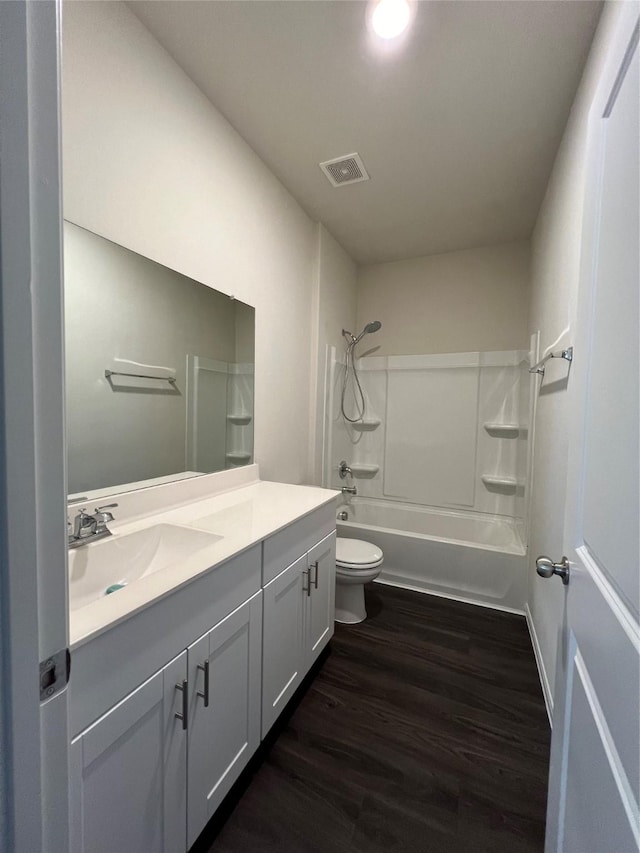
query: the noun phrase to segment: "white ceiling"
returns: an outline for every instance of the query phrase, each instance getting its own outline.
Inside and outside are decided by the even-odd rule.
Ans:
[[[129,6],[314,219],[322,221],[358,263],[375,263],[528,238],[531,233],[602,6],[591,0],[496,0],[451,0],[417,3],[415,22],[403,44],[384,51],[374,43],[365,26],[367,2],[316,0],[212,2],[137,0]],[[358,151],[372,180],[333,189],[318,166],[318,162]]]

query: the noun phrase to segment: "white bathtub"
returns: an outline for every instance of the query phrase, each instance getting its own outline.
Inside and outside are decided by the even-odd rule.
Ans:
[[[379,581],[519,613],[524,612],[526,585],[526,556],[514,519],[509,518],[430,509],[387,501],[354,498],[339,509],[348,511],[348,521],[338,521],[338,535],[347,538],[360,538],[378,545],[384,551],[384,566]]]

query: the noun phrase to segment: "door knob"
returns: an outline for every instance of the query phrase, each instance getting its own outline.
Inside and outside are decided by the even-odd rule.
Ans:
[[[560,576],[564,585],[569,584],[570,570],[568,560],[564,555],[559,563],[552,561],[549,557],[543,556],[539,556],[536,560],[536,568],[538,575],[544,578],[549,578],[555,575]]]

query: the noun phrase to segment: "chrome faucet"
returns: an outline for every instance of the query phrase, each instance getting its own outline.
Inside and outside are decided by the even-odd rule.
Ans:
[[[73,529],[68,535],[68,547],[72,549],[93,541],[112,535],[106,524],[115,519],[109,510],[118,506],[117,502],[96,508],[93,515],[87,514],[84,507],[79,510],[73,521],[73,525],[67,520],[68,530]]]
[[[340,479],[344,479],[348,476],[352,477],[353,473],[346,460],[342,460],[339,464],[338,471]],[[357,493],[356,485],[349,486],[344,485],[341,490],[344,495],[356,495]]]

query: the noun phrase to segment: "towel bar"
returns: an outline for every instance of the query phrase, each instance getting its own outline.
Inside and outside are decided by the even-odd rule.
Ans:
[[[571,363],[573,359],[573,346],[563,350],[555,352],[550,352],[539,361],[535,365],[529,369],[529,373],[536,373],[543,376],[545,375],[545,366],[546,362],[553,358],[561,358],[566,360]]]

